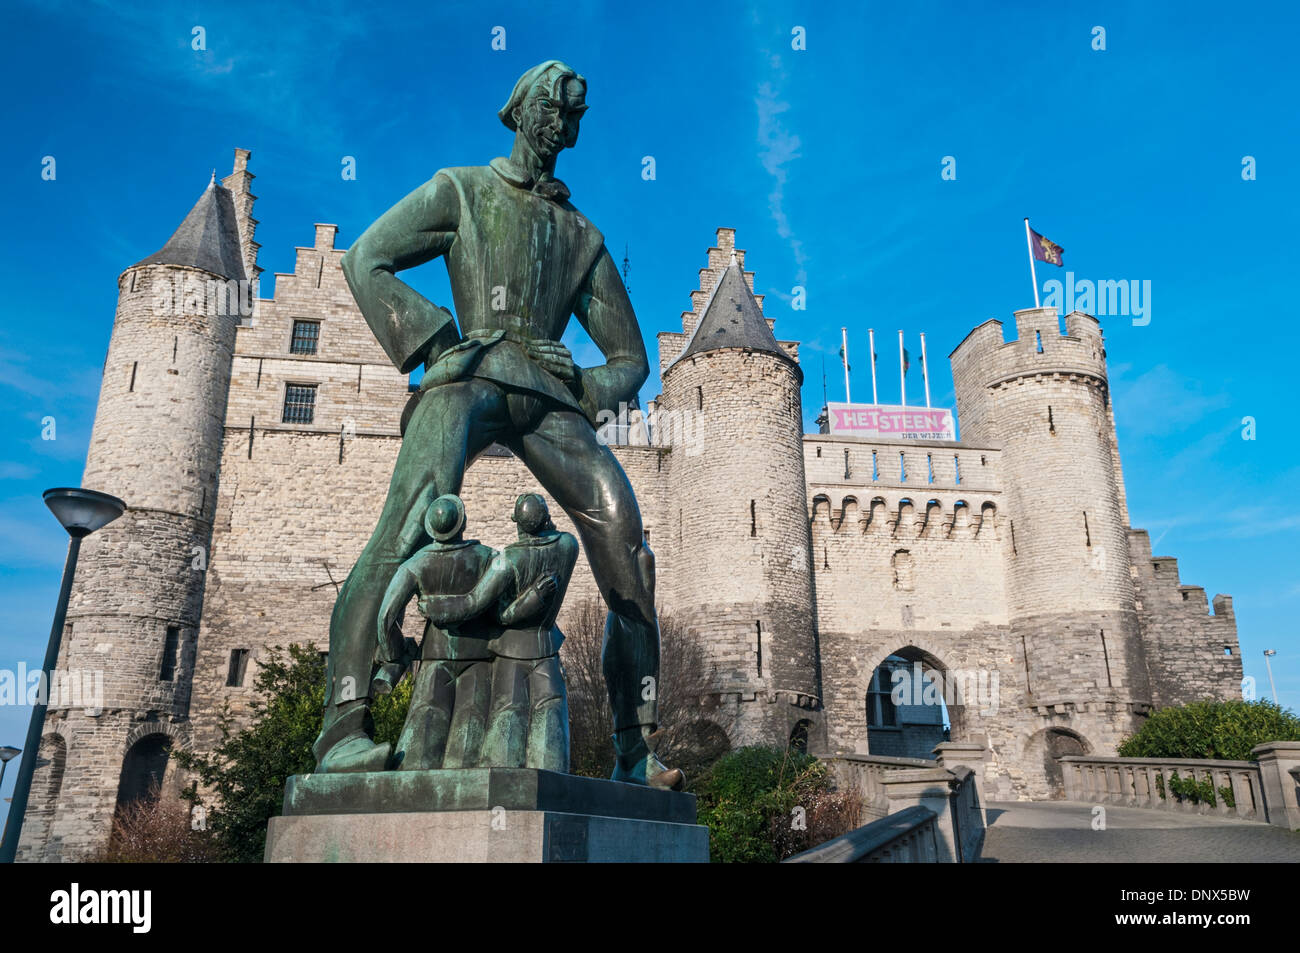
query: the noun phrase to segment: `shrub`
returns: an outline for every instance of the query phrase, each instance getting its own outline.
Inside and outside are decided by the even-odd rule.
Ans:
[[[106,845],[86,858],[87,863],[180,863],[213,862],[221,859],[221,847],[209,831],[194,828],[190,806],[186,801],[163,798],[155,784],[148,796],[120,807],[114,818],[109,840]]]
[[[1300,717],[1268,700],[1245,701],[1241,700],[1220,701],[1206,700],[1156,710],[1136,733],[1124,739],[1117,750],[1120,757],[1220,759],[1244,761],[1250,760],[1250,750],[1257,745],[1273,741],[1300,741]]]
[[[716,862],[776,862],[853,829],[859,823],[860,802],[856,791],[833,792],[827,767],[808,754],[768,747],[747,747],[723,756],[693,786],[699,802],[699,821],[709,827],[711,859]]]
[[[206,818],[224,861],[261,862],[264,851],[268,819],[280,815],[286,782],[291,775],[309,773],[316,767],[311,748],[322,727],[325,678],[325,662],[311,646],[289,645],[286,658],[281,649],[271,648],[256,677],[257,700],[252,701],[253,721],[241,730],[235,730],[228,709],[220,717],[221,743],[209,754],[177,753],[180,765],[195,772],[214,799]],[[403,679],[391,694],[377,697],[372,707],[376,741],[397,741],[410,701],[411,679]]]

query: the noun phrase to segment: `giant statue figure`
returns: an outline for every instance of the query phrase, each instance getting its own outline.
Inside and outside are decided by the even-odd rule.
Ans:
[[[402,416],[402,444],[379,523],[340,592],[331,618],[329,667],[324,726],[314,748],[321,772],[384,770],[390,763],[390,746],[373,742],[369,710],[376,655],[375,627],[384,593],[402,564],[430,541],[423,521],[432,501],[445,494],[458,494],[467,465],[494,441],[511,448],[574,522],[608,611],[602,662],[613,716],[616,780],[680,789],[682,772],[664,767],[653,753],[660,640],[654,600],[654,563],[631,486],[618,461],[595,433],[597,414],[633,400],[650,371],[635,314],[600,231],[570,203],[570,190],[554,176],[558,153],[576,144],[585,106],[586,80],[565,64],[552,59],[523,74],[498,116],[515,137],[511,155],[484,166],[444,168],[373,223],[343,257],[343,270],[365,319],[395,365],[405,374],[423,364],[426,375]],[[457,317],[430,302],[394,275],[438,257],[445,258]],[[601,367],[579,368],[559,340],[573,314],[607,360]]]

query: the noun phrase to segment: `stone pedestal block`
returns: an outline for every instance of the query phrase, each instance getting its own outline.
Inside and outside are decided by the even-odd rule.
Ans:
[[[481,769],[305,775],[292,777],[286,788],[283,816],[270,820],[265,860],[275,862],[708,862],[708,831],[697,823],[694,795],[537,770],[485,768]]]

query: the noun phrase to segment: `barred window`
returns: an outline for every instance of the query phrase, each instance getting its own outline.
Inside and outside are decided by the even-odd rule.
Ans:
[[[320,325],[319,321],[299,320],[294,320],[290,351],[295,354],[316,354],[319,335]]]
[[[313,423],[317,385],[311,384],[288,384],[286,388],[284,408],[281,422],[288,423],[309,424]]]

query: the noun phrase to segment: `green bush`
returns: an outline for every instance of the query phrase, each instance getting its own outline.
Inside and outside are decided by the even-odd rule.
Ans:
[[[1268,700],[1244,701],[1240,700],[1222,701],[1205,700],[1156,710],[1136,733],[1124,739],[1117,749],[1120,757],[1215,759],[1248,761],[1252,747],[1272,741],[1300,741],[1300,717]]]
[[[267,821],[280,814],[287,777],[312,772],[316,764],[311,748],[322,727],[325,674],[325,662],[314,648],[290,644],[286,658],[280,649],[272,648],[261,663],[255,682],[258,698],[252,702],[253,722],[236,732],[228,711],[223,712],[220,725],[223,740],[211,754],[178,753],[178,762],[195,773],[213,799],[206,818],[224,860],[239,862],[261,862],[264,853]],[[409,706],[411,679],[405,678],[391,694],[378,697],[372,708],[377,740],[396,742]]]
[[[834,792],[826,766],[808,754],[768,747],[746,747],[722,756],[692,787],[698,798],[698,820],[709,827],[711,859],[717,863],[773,863],[857,827],[860,807],[857,792]]]

